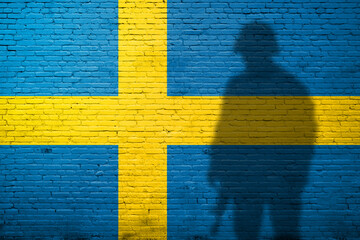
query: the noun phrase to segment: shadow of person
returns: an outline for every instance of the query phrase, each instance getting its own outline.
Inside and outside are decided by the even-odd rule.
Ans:
[[[309,167],[313,154],[313,147],[315,139],[316,125],[313,114],[314,109],[313,104],[306,87],[291,74],[273,61],[273,57],[279,52],[275,34],[270,25],[258,20],[244,26],[236,43],[234,49],[236,53],[240,53],[244,60],[245,68],[241,75],[232,78],[227,85],[226,92],[222,106],[221,114],[210,153],[211,161],[208,176],[208,180],[211,186],[216,188],[218,195],[216,206],[214,213],[216,220],[211,231],[214,237],[223,224],[222,217],[228,206],[232,202],[234,230],[238,239],[249,239],[253,240],[258,238],[265,206],[268,206],[274,234],[274,239],[300,239],[299,224],[301,209],[301,194],[306,183]]]

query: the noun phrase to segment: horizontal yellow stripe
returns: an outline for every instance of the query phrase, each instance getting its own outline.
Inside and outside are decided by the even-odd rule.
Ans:
[[[166,97],[149,99],[141,96],[103,97],[0,97],[0,144],[12,145],[31,144],[59,144],[64,145],[83,144],[87,145],[96,144],[119,144],[124,145],[145,144],[149,146],[165,143],[170,144],[187,144],[196,145],[219,144],[244,144],[248,145],[261,144],[349,144],[356,145],[360,143],[359,131],[360,97],[218,97]]]

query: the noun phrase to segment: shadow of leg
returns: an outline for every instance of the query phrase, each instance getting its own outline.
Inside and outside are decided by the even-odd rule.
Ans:
[[[280,197],[274,201],[271,207],[271,211],[270,213],[273,223],[274,230],[275,234],[275,240],[300,240],[299,225],[299,221],[301,210],[300,192],[293,192]]]
[[[250,202],[246,204],[237,204],[234,213],[234,228],[238,239],[245,240],[255,240],[259,236],[259,232],[261,225],[261,219],[263,211],[263,206],[260,204],[255,204]]]

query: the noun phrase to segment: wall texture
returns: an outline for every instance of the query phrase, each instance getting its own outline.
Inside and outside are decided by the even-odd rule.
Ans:
[[[87,1],[75,0],[73,1],[4,1],[0,2],[2,27],[1,32],[1,54],[2,58],[0,88],[0,95],[5,96],[110,96],[117,95],[117,34],[117,1],[112,0],[100,1]]]
[[[1,146],[1,198],[0,202],[2,219],[1,230],[1,236],[5,239],[116,239],[117,233],[117,146],[94,146],[90,148],[86,146]]]
[[[0,2],[0,225],[0,239],[274,239],[360,239],[359,161],[360,129],[359,65],[360,45],[360,3],[356,0],[284,1],[280,0],[202,1],[186,0],[180,1],[46,0],[26,1],[6,0]]]
[[[276,36],[278,52],[274,56],[274,61],[281,65],[306,84],[311,95],[330,96],[359,95],[358,87],[359,69],[359,2],[355,0],[347,1],[332,0],[328,1],[284,1],[280,0],[272,1],[262,0],[220,1],[194,1],[168,0],[168,78],[169,94],[177,96],[182,95],[220,96],[227,95],[224,83],[244,70],[244,63],[241,52],[235,45],[239,39],[249,48],[251,44],[251,39],[242,35],[241,29],[255,19],[260,20],[271,28]],[[284,92],[276,94],[267,92],[263,86],[263,95],[301,95],[301,93]],[[241,95],[255,95],[251,90],[253,86],[245,85]]]

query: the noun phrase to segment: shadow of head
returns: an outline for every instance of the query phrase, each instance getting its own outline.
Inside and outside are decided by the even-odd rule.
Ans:
[[[276,35],[274,31],[270,25],[260,20],[256,20],[246,24],[240,31],[240,33],[235,43],[234,52],[243,56],[246,62],[254,62],[260,58],[265,60],[269,60],[279,52],[279,47],[277,42]]]

